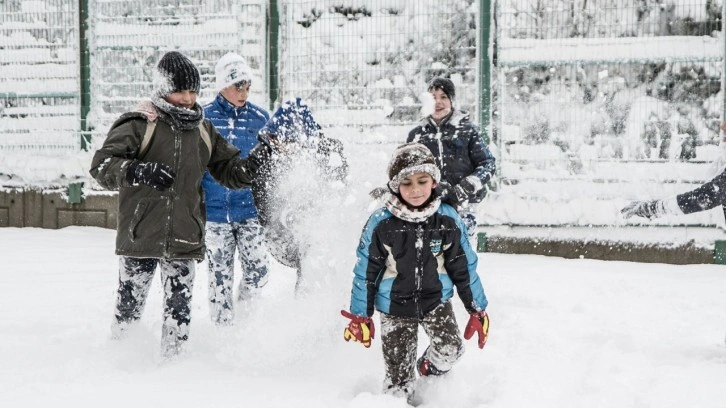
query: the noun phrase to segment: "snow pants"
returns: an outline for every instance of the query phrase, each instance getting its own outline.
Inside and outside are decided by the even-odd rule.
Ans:
[[[474,237],[477,231],[477,226],[476,211],[478,203],[473,204],[467,204],[459,208],[457,212],[462,219],[467,229],[468,234],[469,238]]]
[[[465,351],[456,321],[451,302],[447,301],[438,306],[421,319],[414,317],[401,317],[381,313],[382,339],[382,346],[386,371],[384,383],[384,392],[396,395],[412,395],[416,369],[416,358],[418,338],[418,325],[422,326],[430,341],[430,345],[423,354],[439,371],[449,371]]]
[[[214,323],[222,325],[232,324],[234,316],[234,256],[237,251],[242,272],[242,277],[240,281],[238,299],[242,301],[249,299],[256,291],[267,283],[268,277],[268,269],[267,252],[264,243],[264,232],[256,217],[241,222],[225,223],[208,222],[206,226],[206,251],[209,273],[209,288],[208,293],[210,309],[210,317]]]
[[[122,331],[130,324],[140,319],[144,308],[156,267],[160,265],[160,275],[164,293],[163,318],[161,344],[163,356],[168,357],[178,353],[183,343],[188,339],[190,320],[191,301],[195,271],[195,261],[190,259],[175,260],[152,258],[136,258],[120,256],[119,283],[115,312],[116,327]]]

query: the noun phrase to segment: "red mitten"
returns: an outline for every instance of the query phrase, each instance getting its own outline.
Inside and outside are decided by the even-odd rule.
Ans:
[[[344,310],[341,310],[341,315],[352,320],[344,331],[344,339],[347,341],[353,340],[361,343],[367,348],[369,348],[371,344],[371,340],[374,338],[375,330],[374,324],[371,318],[362,316],[354,315]]]
[[[475,332],[478,333],[478,345],[481,350],[486,343],[488,337],[489,323],[489,319],[486,311],[482,310],[483,311],[472,313],[470,314],[470,318],[465,328],[464,337],[467,340],[471,339]]]

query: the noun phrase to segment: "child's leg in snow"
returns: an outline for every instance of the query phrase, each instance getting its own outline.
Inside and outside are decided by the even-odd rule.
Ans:
[[[114,336],[120,336],[128,324],[139,319],[143,311],[154,273],[159,260],[154,258],[136,258],[121,256],[119,260],[119,284],[115,309],[115,321],[112,327]]]
[[[208,290],[210,317],[214,323],[222,325],[231,324],[234,316],[233,293],[232,287],[234,280],[234,256],[236,245],[236,238],[231,224],[223,223],[208,222],[206,226],[206,236],[205,240],[208,265]]]
[[[195,271],[195,260],[167,260],[163,259],[160,263],[162,283],[164,290],[164,304],[162,334],[162,355],[166,357],[179,353],[182,343],[188,339],[190,320],[190,309]]]
[[[239,300],[246,300],[258,289],[264,286],[268,280],[268,267],[267,252],[264,242],[264,232],[257,218],[251,218],[240,223],[235,223],[237,235],[238,254],[242,271],[242,278],[240,282],[239,293]]]
[[[384,392],[402,396],[411,394],[413,390],[413,383],[415,379],[414,363],[416,359],[418,327],[418,318],[399,317],[381,313],[381,340],[386,372],[384,383]]]
[[[463,353],[464,349],[462,341],[456,321],[451,301],[447,301],[437,307],[426,315],[422,321],[422,325],[425,332],[430,339],[430,346],[423,355],[440,371],[446,371],[450,370]]]

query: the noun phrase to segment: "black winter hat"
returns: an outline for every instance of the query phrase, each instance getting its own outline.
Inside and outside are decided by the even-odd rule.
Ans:
[[[418,143],[407,143],[396,148],[388,168],[389,181],[388,186],[394,192],[398,194],[400,183],[403,179],[417,172],[426,172],[438,183],[440,179],[440,171],[431,152],[425,145]]]
[[[439,77],[434,77],[429,83],[428,91],[435,89],[439,89],[443,91],[449,98],[452,102],[455,98],[455,86],[451,80],[447,78]]]
[[[154,87],[157,94],[162,97],[166,96],[172,93],[187,90],[198,92],[200,91],[200,74],[198,70],[191,60],[182,54],[176,51],[172,51],[166,53],[159,61],[157,65],[157,72],[158,76],[154,81]]]

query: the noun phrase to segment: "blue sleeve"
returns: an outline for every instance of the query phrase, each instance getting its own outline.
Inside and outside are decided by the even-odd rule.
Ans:
[[[485,143],[477,127],[472,125],[472,132],[469,144],[469,153],[471,161],[475,168],[473,173],[481,182],[483,186],[489,181],[496,171],[496,167],[495,158]]]
[[[471,246],[465,226],[462,220],[453,208],[447,204],[442,204],[439,210],[442,214],[453,219],[455,226],[449,235],[450,242],[445,252],[445,267],[452,281],[457,288],[457,292],[468,312],[474,312],[486,309],[488,303],[483,286],[477,271],[478,263],[478,256]]]
[[[387,253],[384,248],[375,232],[378,225],[381,221],[389,216],[386,211],[376,211],[369,219],[363,230],[356,253],[357,253],[357,260],[353,271],[354,275],[351,294],[350,313],[361,316],[373,316],[376,291],[376,283],[381,274],[385,269],[385,260],[387,257]]]

